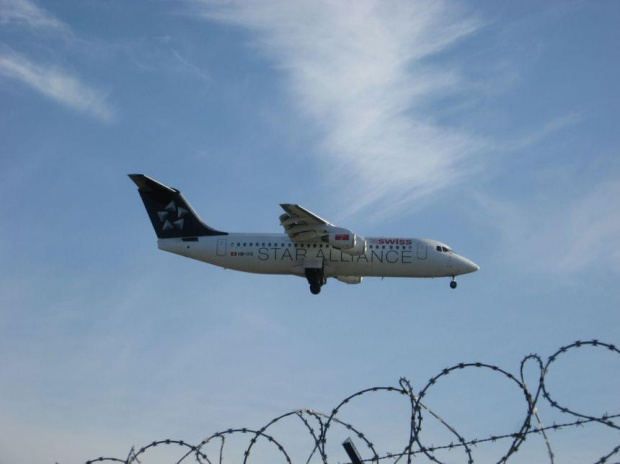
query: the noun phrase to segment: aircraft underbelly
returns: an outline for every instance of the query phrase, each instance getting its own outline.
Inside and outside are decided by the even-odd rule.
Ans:
[[[428,269],[424,266],[417,263],[373,263],[357,262],[355,263],[337,263],[330,271],[328,276],[339,276],[343,275],[354,276],[383,277],[431,277]]]

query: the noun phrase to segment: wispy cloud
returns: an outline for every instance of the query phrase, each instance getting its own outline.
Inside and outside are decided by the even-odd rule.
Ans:
[[[488,223],[496,226],[500,231],[504,244],[503,253],[514,253],[510,257],[513,262],[530,269],[563,273],[581,272],[595,264],[604,265],[616,272],[620,272],[620,202],[620,179],[610,179],[598,183],[585,192],[566,199],[566,195],[551,195],[546,200],[539,198],[520,205],[494,197],[482,196],[478,197],[481,206],[487,215]],[[529,253],[523,253],[524,246]]]
[[[90,115],[106,122],[114,121],[115,113],[106,101],[106,93],[85,84],[78,78],[58,68],[50,66],[45,66],[32,62],[22,55],[6,47],[0,51],[0,75],[17,80],[26,84],[43,95],[70,108]]]
[[[190,62],[179,53],[178,51],[171,47],[171,53],[180,64],[184,68],[191,72],[192,74],[196,75],[205,80],[209,79],[209,75],[197,66]]]
[[[57,64],[43,64],[5,45],[0,47],[0,77],[13,79],[26,84],[43,95],[74,110],[88,114],[102,121],[109,122],[114,121],[115,113],[106,101],[107,96],[105,92],[85,83],[77,76]],[[24,31],[32,32],[33,38],[38,36],[33,33],[46,32],[75,44],[78,39],[73,35],[70,26],[30,0],[0,0],[0,25],[12,25]]]
[[[285,0],[268,2],[239,0],[225,3],[196,0],[199,11],[205,18],[239,25],[256,32],[255,44],[287,75],[293,99],[300,111],[314,120],[325,136],[318,147],[323,156],[320,161],[336,187],[346,190],[355,201],[352,209],[358,210],[380,205],[382,209],[425,198],[457,182],[466,172],[465,166],[483,142],[475,136],[435,122],[428,112],[430,100],[452,94],[461,88],[459,75],[430,62],[432,58],[476,31],[482,23],[461,11],[459,5],[445,1],[416,1],[395,0],[378,2],[369,0],[338,2],[307,0],[292,2]]]
[[[25,26],[42,29],[42,28],[65,32],[69,31],[69,27],[65,23],[58,19],[48,12],[29,0],[0,0],[0,24],[15,24],[21,26]]]
[[[517,151],[536,145],[553,134],[583,121],[581,115],[575,112],[569,112],[569,113],[559,116],[548,122],[541,127],[518,138],[513,142],[504,145],[504,150],[511,151]]]

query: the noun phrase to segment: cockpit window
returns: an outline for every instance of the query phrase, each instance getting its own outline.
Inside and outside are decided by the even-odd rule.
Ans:
[[[453,252],[453,250],[447,247],[438,245],[436,247],[437,251],[442,252]]]
[[[441,252],[442,251],[442,247],[440,246],[438,246],[436,247],[437,251]]]

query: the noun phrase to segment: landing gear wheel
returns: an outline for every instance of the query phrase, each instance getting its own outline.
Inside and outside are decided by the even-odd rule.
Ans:
[[[312,294],[316,295],[320,293],[321,289],[321,286],[318,284],[311,284],[310,286],[310,290]]]
[[[313,295],[318,295],[321,291],[321,287],[326,283],[326,279],[324,275],[323,268],[305,268],[305,275],[310,286],[310,290]]]
[[[450,287],[453,289],[455,289],[457,286],[457,282],[454,280],[453,279],[450,283]]]

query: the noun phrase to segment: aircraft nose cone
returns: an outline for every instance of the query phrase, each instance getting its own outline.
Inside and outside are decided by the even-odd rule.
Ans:
[[[478,271],[480,268],[476,263],[463,257],[460,257],[460,266],[462,270],[461,272],[465,274],[466,273],[470,273]]]

